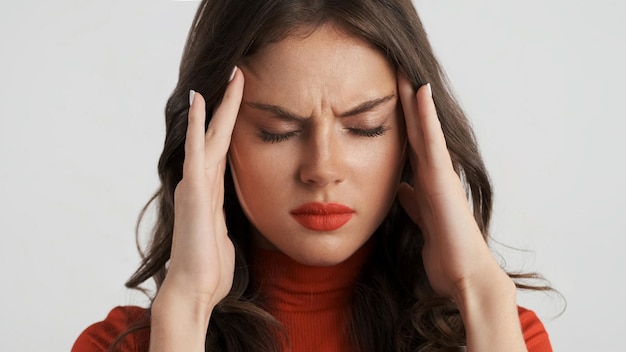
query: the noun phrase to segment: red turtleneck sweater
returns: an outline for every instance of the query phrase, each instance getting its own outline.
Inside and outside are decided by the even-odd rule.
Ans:
[[[292,352],[314,351],[319,352],[348,351],[353,350],[346,332],[348,314],[347,309],[354,282],[369,256],[372,245],[366,245],[344,262],[335,266],[325,267],[315,267],[299,264],[280,252],[261,250],[256,251],[253,258],[252,275],[266,307],[284,326],[288,336]],[[134,323],[140,319],[148,319],[148,309],[131,306],[114,308],[104,321],[92,325],[83,332],[73,346],[72,352],[81,352],[106,351],[115,338],[125,331]],[[533,312],[520,307],[519,314],[525,340],[529,352],[552,352],[548,336],[542,324]],[[123,352],[148,352],[149,330],[144,329],[127,336],[121,345]]]
[[[313,351],[337,352],[354,350],[347,335],[349,301],[351,297],[353,285],[368,259],[373,247],[369,242],[346,261],[334,266],[323,267],[302,265],[281,252],[266,250],[258,250],[254,253],[253,262],[257,264],[252,267],[252,276],[259,292],[264,299],[265,307],[285,327],[292,352]],[[285,344],[283,350],[289,350]]]

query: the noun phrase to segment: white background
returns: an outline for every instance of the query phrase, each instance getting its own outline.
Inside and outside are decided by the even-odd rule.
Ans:
[[[60,0],[2,1],[0,11],[0,351],[67,351],[83,328],[103,318],[116,305],[146,303],[140,294],[125,290],[123,284],[140,262],[134,246],[134,226],[139,210],[157,188],[156,166],[164,135],[163,111],[167,97],[175,85],[181,52],[197,3],[160,0]],[[522,296],[522,303],[537,311],[544,321],[557,351],[623,351],[625,305],[624,268],[625,157],[624,124],[626,4],[616,0],[566,0],[452,1],[418,0],[417,5],[436,51],[472,121],[495,186],[496,201],[493,234],[500,242],[529,252],[514,251],[495,244],[512,269],[538,270],[567,298],[567,311],[555,319],[563,301],[540,294]]]

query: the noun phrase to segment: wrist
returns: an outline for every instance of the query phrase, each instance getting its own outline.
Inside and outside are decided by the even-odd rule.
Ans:
[[[497,267],[489,273],[485,273],[477,277],[465,279],[458,287],[453,297],[462,313],[467,310],[474,308],[486,308],[493,305],[500,306],[506,304],[516,307],[516,286],[512,279],[499,267]]]
[[[182,297],[169,290],[165,290],[162,286],[154,300],[151,309],[151,319],[150,352],[163,352],[175,350],[194,351],[204,351],[207,330],[211,314],[213,307],[207,305],[203,302]]]
[[[169,286],[165,281],[160,288],[152,304],[152,315],[165,316],[175,316],[179,319],[184,319],[190,323],[199,324],[205,328],[207,327],[211,314],[217,303],[212,301],[211,297],[201,296],[189,291],[180,290],[175,287]]]
[[[521,329],[516,300],[516,289],[515,284],[502,269],[498,267],[498,271],[486,272],[477,280],[466,282],[454,297],[456,301],[465,326],[467,342],[467,351],[526,351]]]

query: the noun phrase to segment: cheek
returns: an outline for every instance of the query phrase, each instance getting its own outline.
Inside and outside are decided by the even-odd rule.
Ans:
[[[403,152],[403,144],[398,136],[390,139],[388,143],[382,144],[370,153],[370,158],[366,166],[368,168],[361,171],[363,175],[368,175],[367,179],[362,179],[363,183],[360,188],[368,190],[363,196],[363,202],[377,204],[376,208],[370,209],[372,218],[382,220],[389,210],[396,196],[401,177],[402,167],[404,163]]]
[[[254,193],[255,187],[252,187],[252,181],[255,177],[254,170],[250,170],[250,162],[254,157],[254,151],[250,146],[250,141],[245,132],[245,128],[241,128],[240,122],[237,122],[232,136],[229,152],[229,161],[233,179],[238,199],[245,213],[249,214],[250,205],[247,199],[257,199],[257,194],[250,194],[250,191]]]
[[[399,182],[400,175],[402,166],[404,162],[404,143],[401,133],[395,132],[385,136],[375,143],[369,143],[353,148],[352,155],[349,159],[358,164],[358,173],[363,176],[367,175],[366,182],[373,185],[386,185]]]
[[[405,159],[404,150],[404,140],[401,133],[394,135],[393,140],[388,144],[386,148],[381,148],[381,154],[378,160],[379,165],[376,166],[376,177],[379,181],[374,181],[373,186],[378,189],[381,204],[387,204],[379,210],[383,212],[379,214],[384,217],[387,213],[393,202],[396,197],[398,188],[400,182]]]
[[[229,154],[232,172],[239,201],[246,212],[250,217],[250,211],[256,211],[264,209],[271,209],[271,203],[280,201],[280,195],[286,184],[285,180],[293,174],[289,162],[294,160],[295,156],[289,154],[289,150],[282,150],[278,148],[268,148],[268,145],[259,142],[252,136],[246,133],[239,133],[236,129],[233,136]]]

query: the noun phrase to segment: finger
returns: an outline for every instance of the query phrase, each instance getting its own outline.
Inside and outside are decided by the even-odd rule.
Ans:
[[[205,155],[209,164],[214,164],[225,159],[230,143],[232,134],[243,96],[244,78],[241,70],[236,67],[234,69],[234,75],[227,87],[222,101],[215,111],[206,133],[205,138]]]
[[[404,115],[405,123],[407,127],[407,134],[412,151],[421,159],[425,158],[424,149],[424,141],[420,123],[419,122],[418,109],[417,102],[415,98],[415,92],[411,82],[407,78],[403,70],[399,69],[398,72],[398,88],[403,111]],[[414,167],[413,170],[417,170]]]
[[[205,110],[205,103],[202,95],[192,90],[190,93],[190,106],[188,112],[188,122],[184,149],[185,153],[183,165],[183,176],[192,174],[198,170],[202,170],[204,166],[204,156],[205,144],[204,140]]]
[[[446,141],[436,109],[432,96],[432,92],[430,84],[421,86],[416,95],[418,113],[423,140],[426,159],[430,167],[437,169],[442,169],[452,167],[452,164],[449,152],[447,148]]]

